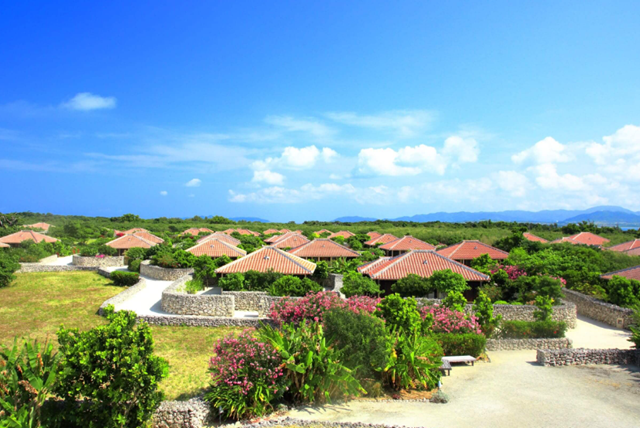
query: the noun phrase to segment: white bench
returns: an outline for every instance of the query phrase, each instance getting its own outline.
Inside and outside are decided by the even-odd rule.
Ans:
[[[442,357],[442,361],[445,362],[445,361],[449,363],[471,363],[473,367],[476,360],[477,359],[469,355],[464,355],[466,356],[446,356]]]

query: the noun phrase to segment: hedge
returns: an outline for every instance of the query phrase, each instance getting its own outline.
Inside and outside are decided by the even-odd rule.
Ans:
[[[502,321],[501,325],[496,337],[502,339],[519,339],[542,338],[563,338],[567,329],[566,323],[562,321],[551,321]]]
[[[122,286],[130,286],[136,284],[139,280],[139,274],[134,272],[112,271],[110,277],[115,285]]]
[[[475,357],[480,356],[484,350],[486,345],[486,338],[482,334],[468,333],[463,334],[445,333],[434,333],[433,336],[435,340],[439,343],[443,350],[445,356],[450,356],[469,355]]]

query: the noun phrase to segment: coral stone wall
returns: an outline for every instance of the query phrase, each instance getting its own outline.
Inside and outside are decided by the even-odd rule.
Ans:
[[[266,292],[237,291],[226,291],[222,290],[222,295],[229,296],[234,296],[235,306],[235,311],[251,311],[260,312],[260,303],[263,297],[267,296]]]
[[[578,348],[576,349],[557,350],[539,349],[537,352],[537,362],[542,365],[547,366],[588,365],[586,364],[631,364],[640,365],[640,351],[636,350],[614,349],[592,349]]]
[[[124,260],[124,256],[106,256],[102,258],[96,257],[85,257],[73,255],[72,260],[72,265],[77,266],[102,267],[117,267],[125,265]]]
[[[232,295],[191,295],[179,290],[183,287],[185,282],[193,278],[189,274],[176,281],[168,287],[162,292],[161,305],[164,311],[172,314],[181,315],[214,316],[212,317],[233,317],[235,309],[235,297]]]
[[[633,310],[627,308],[623,308],[597,299],[591,296],[586,295],[573,290],[564,289],[565,301],[569,301],[575,304],[577,308],[577,313],[614,327],[623,328],[628,328],[628,326],[633,325]]]
[[[516,350],[527,350],[550,349],[564,349],[572,347],[572,341],[567,338],[543,338],[539,339],[487,339],[486,349],[489,351]]]
[[[152,279],[166,281],[175,281],[181,278],[194,272],[193,268],[178,268],[174,269],[164,268],[150,264],[148,260],[141,263],[140,268],[140,275],[148,277]]]
[[[85,266],[54,265],[41,264],[39,263],[21,263],[21,268],[15,273],[22,273],[45,272],[57,272],[80,271],[97,271],[99,267]]]
[[[210,405],[199,396],[188,401],[163,401],[152,417],[152,424],[153,428],[200,428],[204,427],[206,422],[209,422],[210,409]]]

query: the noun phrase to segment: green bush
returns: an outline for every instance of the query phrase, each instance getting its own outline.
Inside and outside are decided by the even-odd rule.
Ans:
[[[165,268],[179,268],[179,262],[174,258],[173,254],[169,253],[160,253],[155,255],[151,259],[153,264]]]
[[[536,321],[532,322],[526,321],[503,321],[497,334],[500,339],[516,339],[555,338],[561,338],[565,337],[567,326],[565,322],[547,320],[549,321]]]
[[[553,306],[554,300],[547,296],[536,296],[535,301],[536,309],[533,314],[534,318],[539,321],[547,321],[551,319],[553,312]]]
[[[313,279],[319,282],[321,282],[327,279],[329,274],[329,266],[327,262],[325,261],[317,261],[316,264],[316,268],[312,276]]]
[[[134,259],[141,260],[141,261],[146,259],[148,250],[144,248],[138,247],[128,249],[125,253],[125,256],[129,261]]]
[[[392,285],[391,290],[393,293],[397,293],[404,297],[425,297],[434,291],[431,287],[430,281],[427,279],[415,274],[408,274],[406,277],[402,278]]]
[[[265,272],[259,272],[254,270],[250,270],[245,273],[245,289],[249,291],[269,291],[274,283],[284,276],[281,273],[275,272],[272,270]]]
[[[15,272],[20,269],[20,264],[11,257],[10,254],[4,251],[0,251],[0,288],[9,286],[11,282],[15,279]]]
[[[384,321],[367,313],[362,312],[358,313],[342,308],[334,308],[325,313],[323,319],[326,337],[330,340],[341,353],[345,365],[356,372],[359,378],[368,378],[375,377],[387,364],[391,351],[391,338],[386,330]]]
[[[139,280],[139,274],[134,272],[130,272],[120,271],[117,270],[110,273],[110,278],[116,286],[130,286],[136,284]]]
[[[444,355],[449,356],[470,355],[474,357],[480,356],[484,351],[486,344],[486,338],[483,334],[467,333],[462,334],[446,333],[435,333],[431,336],[438,342],[442,348]]]
[[[93,257],[97,255],[98,255],[98,248],[94,246],[88,245],[84,246],[82,246],[80,250],[80,256],[85,257]]]
[[[128,264],[128,269],[129,271],[139,273],[140,271],[140,266],[142,261],[138,259],[132,259],[134,260],[130,260]]]
[[[113,312],[113,307],[109,306],[105,312],[109,323],[84,332],[63,327],[58,331],[59,351],[62,357],[56,388],[57,395],[65,400],[67,404],[64,417],[75,425],[91,428],[96,427],[112,428],[121,427],[137,427],[144,426],[163,399],[163,394],[158,389],[158,383],[168,375],[168,365],[166,361],[154,355],[154,345],[149,325],[145,322],[136,323],[136,313],[128,311]]]
[[[201,281],[203,283],[211,286],[215,284],[216,280],[216,275],[215,271],[218,267],[212,258],[206,255],[200,255],[194,263],[194,279]]]
[[[382,299],[378,305],[374,315],[383,319],[390,328],[399,328],[408,333],[414,331],[421,331],[425,330],[422,318],[417,308],[417,301],[413,298],[409,298],[403,299],[399,294],[392,294]]]
[[[458,292],[462,293],[470,288],[470,287],[464,277],[460,274],[454,272],[450,269],[447,269],[439,271],[433,272],[433,274],[428,278],[430,289],[443,293]]]
[[[270,289],[269,294],[273,296],[284,296],[301,297],[310,292],[317,292],[322,291],[323,288],[313,281],[305,277],[302,279],[292,276],[287,275],[282,277],[272,284]]]
[[[107,256],[115,256],[118,254],[118,250],[110,246],[104,245],[106,244],[100,244],[97,249],[98,253]]]
[[[218,281],[218,286],[222,288],[225,291],[244,291],[244,275],[241,273],[230,273],[232,274],[227,274],[221,277]]]
[[[185,289],[186,293],[191,294],[195,294],[200,291],[204,290],[204,286],[202,282],[202,281],[194,279],[190,280],[185,283]]]
[[[609,280],[606,286],[608,297],[610,302],[616,305],[624,307],[632,307],[639,303],[640,289],[640,282],[616,275]]]
[[[498,326],[502,318],[501,314],[496,317],[493,316],[494,308],[490,298],[481,290],[473,305],[473,310],[483,333],[487,338],[491,337],[494,331]]]
[[[191,253],[181,249],[176,249],[173,254],[174,259],[177,261],[180,268],[193,268],[197,260],[197,256]]]
[[[369,278],[364,276],[360,273],[351,271],[346,273],[343,278],[343,286],[340,291],[347,297],[353,297],[351,296],[361,295],[375,297],[381,293],[379,285]]]
[[[467,301],[463,294],[457,291],[450,291],[447,295],[442,301],[442,305],[452,310],[460,312],[464,312]]]
[[[438,369],[441,365],[442,349],[432,337],[422,335],[418,330],[408,331],[392,328],[395,340],[393,345],[394,351],[388,361],[387,365],[383,371],[383,382],[388,386],[395,389],[432,389],[436,387],[442,374]]]

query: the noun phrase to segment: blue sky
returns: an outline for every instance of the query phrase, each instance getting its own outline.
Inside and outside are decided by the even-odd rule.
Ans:
[[[640,39],[638,2],[537,2],[526,5],[509,2],[238,2],[110,2],[101,6],[85,2],[15,2],[5,5],[0,16],[0,178],[2,185],[0,212],[25,211],[112,216],[133,212],[145,217],[206,215],[251,216],[281,221],[326,220],[345,215],[392,217],[439,211],[580,208],[611,203],[640,211]]]

